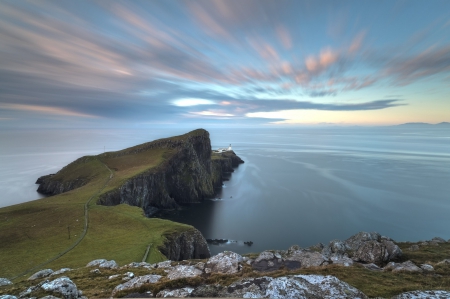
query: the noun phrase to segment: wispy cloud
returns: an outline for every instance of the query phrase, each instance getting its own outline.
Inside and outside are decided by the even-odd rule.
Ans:
[[[56,107],[42,106],[34,105],[12,104],[0,104],[0,109],[8,110],[12,110],[25,111],[35,113],[39,113],[55,115],[64,116],[78,117],[97,118],[98,116],[81,113],[63,108]]]

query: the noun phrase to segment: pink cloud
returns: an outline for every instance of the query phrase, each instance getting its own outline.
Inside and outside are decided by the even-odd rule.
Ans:
[[[97,118],[98,116],[87,114],[81,113],[64,108],[48,106],[31,105],[19,104],[0,104],[0,109],[11,110],[15,110],[33,112],[55,115],[64,116],[80,117],[89,118]]]

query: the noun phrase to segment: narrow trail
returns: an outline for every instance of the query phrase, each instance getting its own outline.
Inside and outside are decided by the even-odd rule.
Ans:
[[[76,247],[83,240],[87,233],[89,226],[89,205],[93,198],[97,196],[104,189],[114,176],[112,170],[105,164],[100,160],[99,160],[108,170],[110,173],[109,177],[102,187],[94,194],[90,197],[84,205],[84,216],[85,222],[83,231],[79,238],[69,247],[62,252],[47,261],[27,270],[9,279],[13,280],[19,277],[23,276],[44,266],[56,260],[64,255]]]

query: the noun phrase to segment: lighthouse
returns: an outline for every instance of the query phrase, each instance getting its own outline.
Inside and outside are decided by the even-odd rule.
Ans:
[[[231,144],[230,144],[227,150],[228,151],[232,151],[232,149]]]

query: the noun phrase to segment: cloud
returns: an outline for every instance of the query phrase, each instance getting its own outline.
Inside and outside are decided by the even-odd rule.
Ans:
[[[56,107],[44,106],[34,105],[12,104],[0,104],[0,109],[9,110],[15,110],[31,112],[63,116],[77,117],[88,118],[96,118],[99,116],[87,114],[77,112],[62,108]]]

